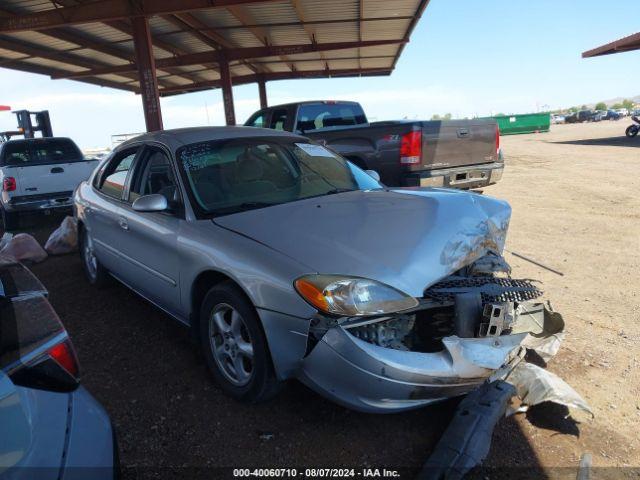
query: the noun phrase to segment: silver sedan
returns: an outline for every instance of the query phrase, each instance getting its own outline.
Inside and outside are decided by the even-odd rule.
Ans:
[[[511,211],[507,203],[473,193],[435,189],[387,189],[377,181],[375,172],[364,172],[326,148],[294,134],[251,128],[227,128],[194,128],[145,134],[119,146],[74,193],[84,267],[89,283],[100,286],[114,277],[191,329],[201,346],[212,375],[222,389],[239,400],[257,401],[272,397],[286,378],[297,378],[320,393],[348,407],[368,412],[388,412],[414,408],[468,391],[514,366],[526,347],[551,352],[563,327],[561,317],[534,300],[542,293],[530,282],[511,278],[509,267],[501,256]]]

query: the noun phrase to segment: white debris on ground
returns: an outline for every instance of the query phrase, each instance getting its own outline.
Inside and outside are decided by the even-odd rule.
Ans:
[[[46,259],[48,255],[35,238],[28,234],[22,233],[14,235],[5,233],[0,244],[0,256],[17,261],[38,263]]]
[[[47,252],[52,255],[60,255],[75,252],[78,247],[77,220],[71,216],[67,216],[56,230],[54,230],[48,239],[44,247]]]

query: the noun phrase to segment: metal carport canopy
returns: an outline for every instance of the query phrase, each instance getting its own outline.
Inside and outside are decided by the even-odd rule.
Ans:
[[[640,50],[640,32],[639,32],[596,48],[582,53],[582,58],[587,58],[612,54],[636,50]]]
[[[55,79],[70,79],[141,94],[147,131],[163,129],[159,97],[222,87],[227,124],[235,124],[232,84],[258,83],[262,107],[267,105],[265,82],[286,79],[390,75],[429,0],[54,0],[3,0],[0,4],[0,67],[48,75]]]

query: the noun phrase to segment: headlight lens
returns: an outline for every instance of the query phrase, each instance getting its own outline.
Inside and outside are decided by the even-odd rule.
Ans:
[[[333,275],[309,275],[299,278],[294,282],[297,292],[308,302],[321,311],[331,314],[349,316],[360,316],[393,313],[409,309],[418,305],[418,300],[394,288],[376,281],[362,278]]]

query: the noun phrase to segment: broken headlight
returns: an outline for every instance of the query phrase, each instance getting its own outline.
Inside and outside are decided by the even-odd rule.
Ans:
[[[344,316],[361,316],[394,313],[416,307],[419,303],[416,299],[392,287],[376,281],[362,278],[333,275],[309,275],[299,278],[294,282],[297,292],[308,302],[322,312]]]

